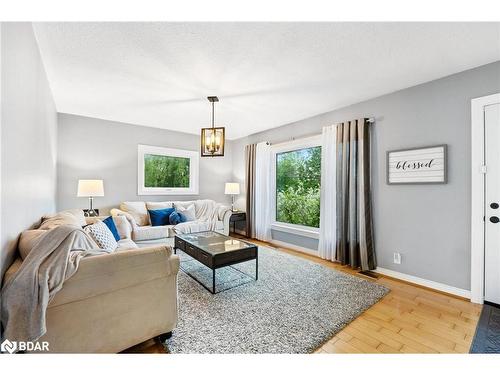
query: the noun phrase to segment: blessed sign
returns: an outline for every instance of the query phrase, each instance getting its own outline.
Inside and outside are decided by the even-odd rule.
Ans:
[[[446,156],[447,150],[446,145],[439,145],[430,147],[390,151],[387,152],[387,184],[433,184],[446,183]]]

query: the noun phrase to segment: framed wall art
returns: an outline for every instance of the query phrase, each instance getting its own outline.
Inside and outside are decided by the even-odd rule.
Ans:
[[[447,183],[447,145],[443,144],[442,145],[387,151],[387,171],[386,176],[388,184],[443,184]]]

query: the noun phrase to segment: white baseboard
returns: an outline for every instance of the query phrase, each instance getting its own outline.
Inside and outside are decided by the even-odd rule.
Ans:
[[[269,241],[269,243],[276,246],[290,249],[305,253],[309,255],[318,256],[318,251],[296,245],[273,239],[273,240]]]
[[[414,276],[391,270],[385,268],[377,267],[374,271],[380,274],[388,276],[432,289],[454,295],[464,298],[469,299],[471,298],[471,291],[455,287],[445,284],[421,278]],[[298,251],[301,252],[318,257],[318,252],[308,248],[272,239],[269,243],[276,246]]]
[[[410,275],[395,271],[379,267],[375,268],[375,272],[398,279],[416,284],[447,293],[459,296],[464,298],[471,299],[471,292],[468,290],[462,289],[444,284]]]

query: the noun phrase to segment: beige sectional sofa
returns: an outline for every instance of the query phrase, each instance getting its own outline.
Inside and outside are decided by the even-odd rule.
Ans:
[[[229,222],[232,212],[230,207],[216,202],[212,200],[195,200],[193,201],[175,201],[153,202],[134,201],[124,202],[120,203],[120,208],[113,208],[110,212],[113,217],[125,217],[130,225],[131,235],[132,240],[136,242],[140,245],[145,243],[158,242],[167,238],[174,237],[176,233],[187,233],[214,230],[228,236],[229,232]],[[195,206],[196,220],[190,221],[176,225],[151,226],[148,210],[153,210],[167,208],[186,207]]]
[[[178,316],[177,277],[179,266],[179,258],[172,254],[172,247],[161,245],[139,248],[131,238],[132,229],[124,217],[113,217],[120,236],[117,249],[111,253],[83,258],[76,273],[64,283],[63,287],[49,303],[46,315],[47,332],[39,341],[49,341],[50,353],[115,353],[157,336],[167,335],[175,329]],[[23,231],[18,244],[19,256],[7,271],[3,281],[8,280],[19,268],[36,241],[41,232],[48,229]],[[94,222],[98,218],[86,218],[87,223]],[[64,220],[53,225],[65,224]]]

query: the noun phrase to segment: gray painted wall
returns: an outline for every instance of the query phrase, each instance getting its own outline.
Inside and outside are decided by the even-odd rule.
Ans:
[[[199,151],[199,136],[173,131],[116,122],[86,117],[60,113],[58,117],[57,206],[58,210],[88,207],[88,198],[76,198],[78,179],[104,179],[105,197],[94,198],[94,207],[102,209],[105,214],[111,208],[116,207],[123,201],[139,200],[148,201],[184,200],[208,198],[227,203],[231,201],[224,194],[224,184],[232,179],[232,159],[227,151],[225,157],[207,158],[200,158],[200,177],[199,196],[137,196],[137,145],[142,144]],[[230,141],[226,146],[230,149]]]
[[[377,118],[372,132],[374,221],[378,262],[380,267],[465,289],[470,289],[470,154],[471,150],[470,131],[470,99],[500,92],[500,61],[393,93],[237,140],[232,143],[234,179],[244,183],[244,145],[263,141],[280,142],[320,132],[322,127],[346,120],[364,116]],[[449,159],[449,182],[445,185],[387,185],[385,181],[385,154],[387,150],[430,145],[448,143]],[[303,246],[303,241],[281,232],[277,239]],[[402,253],[402,265],[397,265],[392,262],[394,252]],[[245,198],[243,193],[237,201],[238,207],[243,208]],[[312,247],[317,247],[317,240]]]
[[[1,258],[1,275],[3,279],[4,270],[10,265],[15,252],[18,236],[21,231],[29,227],[44,214],[55,211],[56,177],[56,153],[57,119],[55,107],[31,24],[27,23],[1,23],[1,96],[2,100],[1,117],[2,126],[1,149]]]

